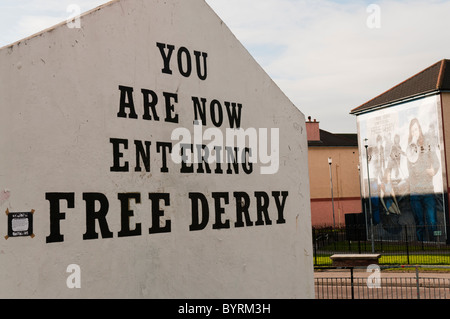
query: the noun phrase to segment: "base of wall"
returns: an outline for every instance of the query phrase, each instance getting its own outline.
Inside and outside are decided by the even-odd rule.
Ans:
[[[313,227],[327,227],[334,226],[338,228],[345,226],[345,214],[354,213],[361,213],[361,200],[358,196],[358,198],[344,198],[334,199],[334,223],[333,220],[333,207],[331,198],[319,199],[311,199],[311,221]]]

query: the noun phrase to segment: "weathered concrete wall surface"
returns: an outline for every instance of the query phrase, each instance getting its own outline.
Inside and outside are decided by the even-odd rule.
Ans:
[[[112,2],[81,16],[79,29],[63,24],[0,50],[0,211],[0,297],[79,298],[314,298],[307,144],[304,117],[260,67],[203,0],[123,0]],[[239,127],[257,136],[244,152],[246,161],[227,163],[226,159],[236,155],[225,141],[226,134]],[[178,146],[186,157],[197,153],[197,145],[209,145],[210,157],[222,156],[223,162],[177,162]],[[206,120],[206,125],[193,125],[196,119]],[[191,140],[184,140],[187,132],[193,135]],[[223,139],[206,136],[223,134]],[[250,148],[255,161],[250,164]]]

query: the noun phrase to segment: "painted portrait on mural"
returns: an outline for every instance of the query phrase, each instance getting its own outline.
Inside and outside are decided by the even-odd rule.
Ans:
[[[410,203],[417,229],[418,240],[423,240],[425,224],[429,227],[429,237],[435,233],[437,221],[436,216],[436,203],[433,185],[433,178],[439,170],[440,164],[433,141],[433,132],[429,131],[427,135],[423,135],[419,120],[415,118],[410,121],[407,154],[410,189]]]
[[[411,226],[410,236],[419,241],[427,241],[444,240],[445,230],[445,218],[444,199],[446,187],[444,177],[443,143],[440,114],[440,103],[439,96],[430,96],[374,111],[358,116],[358,125],[360,152],[362,188],[362,192],[366,209],[369,205],[368,198],[371,197],[370,206],[372,210],[372,221],[375,227],[382,228],[386,236],[399,234],[405,229],[404,225]],[[370,181],[370,196],[369,193],[369,179]]]

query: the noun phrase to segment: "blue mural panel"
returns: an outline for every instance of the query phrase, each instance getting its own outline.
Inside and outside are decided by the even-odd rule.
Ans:
[[[374,233],[383,235],[387,238],[404,235],[405,225],[411,230],[408,235],[412,239],[419,241],[444,241],[446,237],[447,211],[445,202],[447,187],[446,183],[440,96],[433,95],[365,113],[357,116],[363,203],[368,219],[374,226],[383,229],[384,233],[379,231]]]

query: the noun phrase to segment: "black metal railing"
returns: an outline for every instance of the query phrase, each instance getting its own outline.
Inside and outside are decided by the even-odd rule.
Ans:
[[[315,285],[315,298],[318,299],[450,299],[450,278],[447,276],[440,276],[436,274],[432,277],[420,274],[420,269],[427,266],[415,266],[415,274],[413,273],[408,276],[396,274],[392,274],[387,275],[381,272],[375,277],[364,272],[356,272],[358,267],[322,267],[318,269],[321,273],[316,273],[314,281]],[[339,268],[339,273],[334,272],[327,274],[327,269],[336,269]],[[449,269],[449,266],[440,266]]]
[[[450,244],[448,240],[450,236],[448,228],[443,226],[425,226],[419,230],[416,226],[406,225],[398,226],[390,228],[385,226],[378,225],[374,227],[369,227],[354,225],[340,229],[326,228],[313,228],[312,232],[314,256],[314,264],[317,266],[324,266],[331,265],[330,255],[341,253],[351,253],[355,254],[370,253],[381,253],[380,264],[428,264],[450,265]]]

